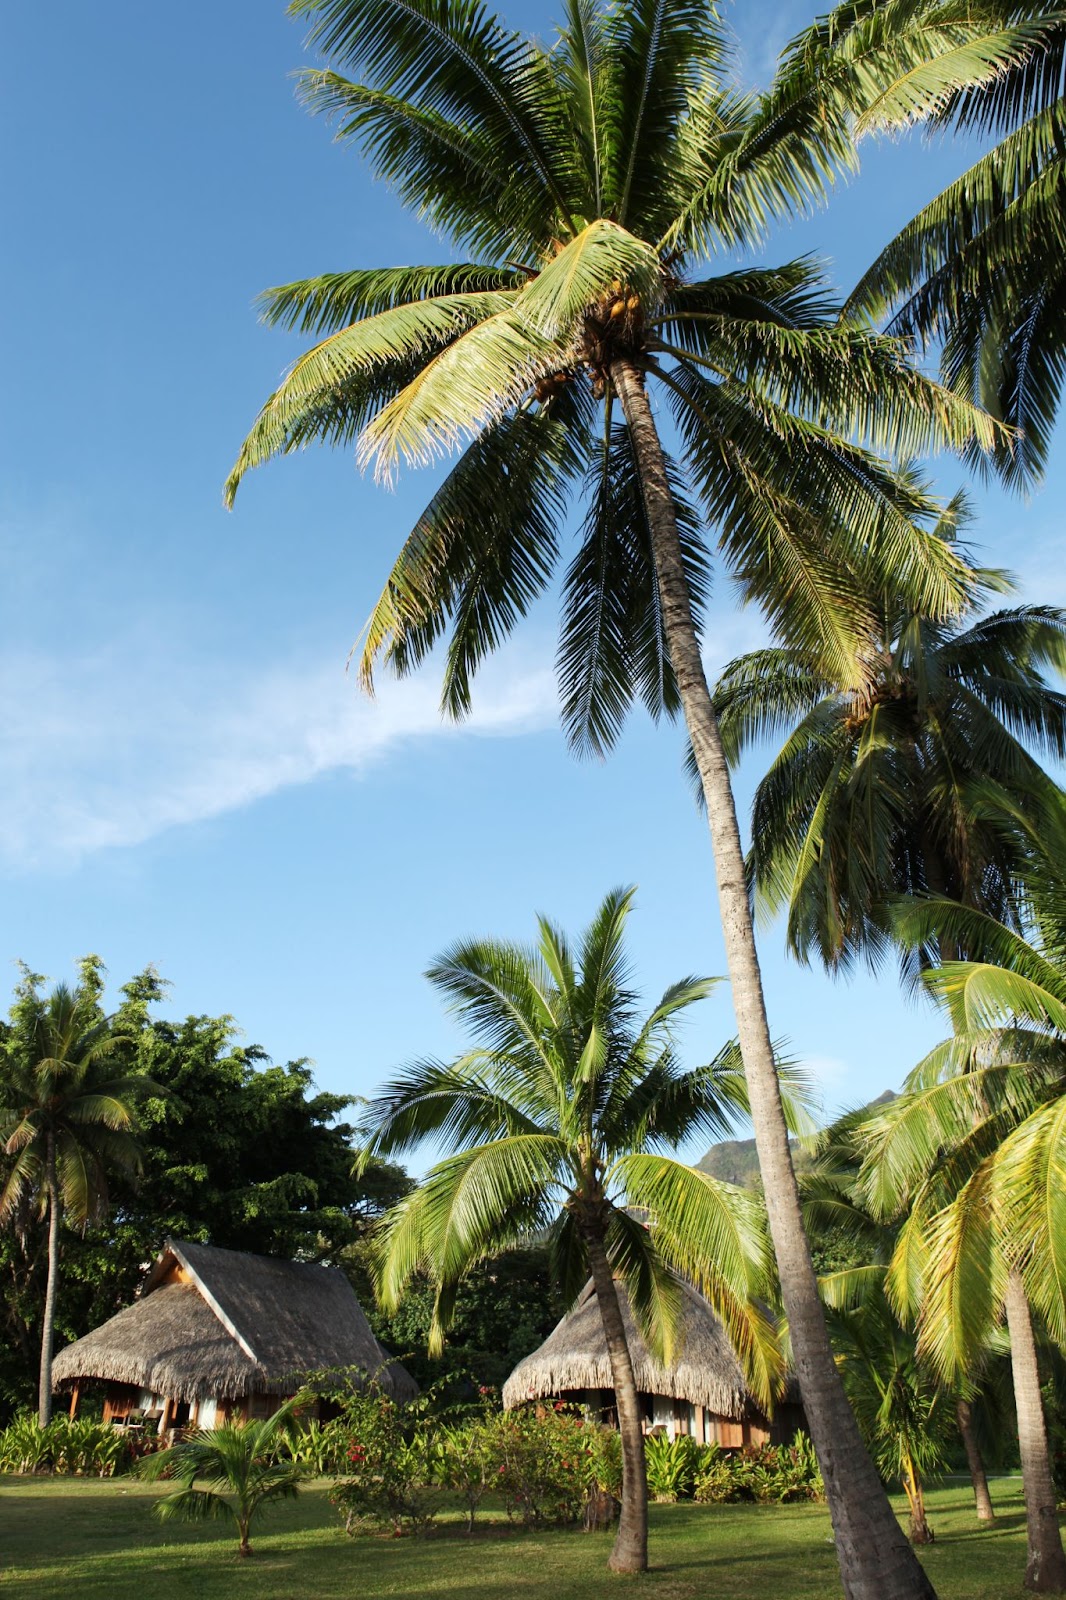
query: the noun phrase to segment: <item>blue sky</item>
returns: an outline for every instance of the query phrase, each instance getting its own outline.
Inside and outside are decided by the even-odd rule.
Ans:
[[[258,325],[251,300],[264,286],[343,266],[447,259],[446,251],[295,102],[290,74],[307,59],[279,0],[191,0],[180,8],[57,0],[6,14],[0,80],[6,226],[0,249],[5,359],[0,474],[0,960],[68,978],[79,953],[99,951],[117,982],[152,961],[172,984],[172,1012],[228,1013],[277,1059],[311,1056],[323,1088],[363,1094],[411,1055],[449,1053],[457,1039],[421,973],[436,951],[465,933],[525,936],[538,909],[576,930],[614,883],[640,885],[631,948],[648,996],[685,972],[722,972],[708,841],[681,774],[682,735],[636,714],[617,753],[604,765],[574,762],[558,730],[553,684],[554,614],[547,600],[480,681],[473,720],[462,730],[440,724],[433,672],[363,700],[344,663],[399,543],[436,481],[434,473],[407,474],[393,493],[360,478],[350,457],[317,451],[270,466],[245,483],[234,515],[221,510],[221,483],[248,423],[300,343]],[[891,974],[839,984],[783,960],[779,929],[761,939],[773,1027],[811,1067],[830,1110],[893,1087],[941,1030],[934,1015],[902,999]],[[959,150],[905,139],[868,150],[862,176],[841,189],[828,211],[775,237],[767,259],[819,251],[846,288],[898,225],[960,167]],[[994,491],[978,494],[983,555],[1020,573],[1028,597],[1066,602],[1060,466],[1028,506]],[[745,77],[758,82],[808,12],[790,4],[733,6]],[[722,576],[707,637],[712,668],[762,639],[758,617],[740,613]],[[713,1051],[731,1029],[726,991],[692,1019],[691,1059]],[[513,23],[546,29],[551,8],[510,5]],[[964,479],[957,462],[937,468],[945,493]],[[741,775],[742,804],[758,773]]]

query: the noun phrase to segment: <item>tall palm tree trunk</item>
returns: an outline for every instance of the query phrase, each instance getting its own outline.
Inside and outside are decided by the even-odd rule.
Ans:
[[[1026,1505],[1028,1541],[1025,1586],[1039,1593],[1066,1593],[1066,1563],[1058,1521],[1041,1390],[1035,1338],[1029,1306],[1020,1273],[1012,1269],[1008,1279],[1005,1305],[1010,1344],[1024,1494]]]
[[[48,1198],[49,1223],[46,1291],[42,1322],[39,1385],[39,1423],[42,1429],[49,1425],[52,1413],[52,1364],[58,1271],[60,1204],[58,1189],[54,1134],[49,1134],[46,1147],[45,1172],[45,1185]]]
[[[960,1398],[956,1407],[956,1416],[965,1451],[974,1494],[978,1520],[984,1524],[996,1521],[984,1465],[973,1427],[970,1403]]]
[[[622,1450],[623,1480],[619,1527],[608,1565],[613,1571],[634,1572],[647,1570],[648,1517],[646,1464],[639,1397],[623,1318],[612,1271],[605,1251],[601,1232],[591,1225],[584,1232],[590,1267],[611,1364]]]
[[[734,1006],[769,1221],[804,1406],[826,1487],[844,1588],[849,1600],[935,1600],[935,1592],[902,1531],[860,1435],[835,1365],[805,1233],[766,1013],[744,870],[742,846],[727,764],[699,648],[665,460],[639,367],[626,357],[611,364],[611,377],[630,429],[648,517],[665,635],[702,783],[713,846],[721,917]]]

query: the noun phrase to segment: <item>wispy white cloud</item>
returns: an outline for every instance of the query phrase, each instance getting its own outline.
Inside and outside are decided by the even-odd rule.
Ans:
[[[103,848],[135,846],[171,828],[219,816],[286,788],[344,769],[357,775],[409,740],[477,735],[511,735],[550,724],[557,713],[551,671],[533,669],[512,655],[492,664],[483,676],[472,717],[460,728],[442,721],[438,708],[439,676],[428,673],[405,682],[383,684],[375,701],[368,700],[336,661],[295,661],[258,675],[223,658],[194,665],[173,659],[160,640],[129,636],[109,649],[59,660],[25,650],[0,657],[0,858],[13,867],[64,866]]]

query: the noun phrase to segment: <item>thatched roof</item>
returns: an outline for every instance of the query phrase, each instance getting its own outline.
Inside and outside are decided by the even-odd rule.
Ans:
[[[137,1386],[187,1402],[212,1395],[233,1399],[255,1392],[292,1392],[292,1376],[318,1368],[351,1368],[367,1374],[398,1398],[409,1398],[418,1388],[399,1363],[392,1361],[373,1335],[348,1279],[337,1269],[172,1241],[154,1267],[137,1302],[58,1354],[53,1365],[54,1387],[68,1386],[76,1380],[99,1379]],[[185,1281],[173,1282],[175,1267]]]
[[[752,1406],[737,1359],[724,1329],[706,1300],[689,1284],[683,1283],[682,1317],[672,1364],[666,1368],[651,1356],[638,1329],[623,1285],[616,1284],[639,1392],[669,1396],[700,1405],[719,1416],[737,1420],[751,1413]],[[613,1378],[597,1300],[590,1280],[572,1311],[560,1321],[547,1340],[516,1367],[503,1387],[503,1404],[508,1410],[530,1400],[590,1389],[613,1390]]]

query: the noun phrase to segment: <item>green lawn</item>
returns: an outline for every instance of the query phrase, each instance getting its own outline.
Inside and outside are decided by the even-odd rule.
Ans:
[[[437,1595],[460,1600],[602,1600],[609,1591],[635,1583],[662,1600],[831,1600],[840,1593],[826,1512],[817,1506],[662,1506],[652,1508],[651,1572],[640,1580],[612,1578],[605,1571],[609,1536],[558,1531],[529,1536],[495,1524],[470,1541],[451,1520],[427,1540],[345,1536],[320,1484],[304,1490],[298,1501],[265,1514],[250,1561],[236,1558],[234,1542],[219,1536],[224,1525],[161,1525],[150,1513],[158,1489],[136,1482],[0,1477],[0,1590],[5,1600],[220,1600],[304,1600],[309,1595],[318,1600],[418,1600]],[[930,1511],[938,1542],[923,1555],[942,1600],[998,1600],[1023,1594],[1024,1528],[1017,1480],[993,1486],[1000,1520],[993,1529],[978,1530],[968,1490],[955,1486],[932,1493]]]

